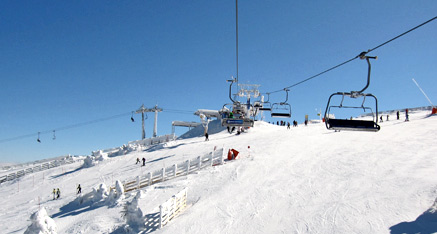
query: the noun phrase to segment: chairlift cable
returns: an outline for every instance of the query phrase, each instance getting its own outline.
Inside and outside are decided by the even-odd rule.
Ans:
[[[237,73],[236,81],[238,85],[239,73],[239,63],[238,59],[239,61],[238,52],[238,0],[236,0],[236,75]]]
[[[432,21],[437,19],[437,16],[433,18],[409,30],[385,42],[373,48],[366,51],[362,52],[358,55],[346,61],[328,69],[315,75],[301,81],[289,86],[285,87],[286,88],[291,88],[306,82],[319,76],[330,71],[335,69],[348,63],[358,58],[360,58],[364,56],[368,53],[373,51],[397,39],[421,27],[431,22]],[[279,90],[268,92],[268,94],[276,93],[284,90],[284,88]]]

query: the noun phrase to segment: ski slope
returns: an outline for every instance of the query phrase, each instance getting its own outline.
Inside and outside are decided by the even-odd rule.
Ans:
[[[155,146],[144,151],[106,159],[89,168],[81,168],[82,162],[66,165],[22,177],[18,180],[6,182],[0,185],[0,216],[2,233],[23,233],[31,223],[30,216],[43,206],[57,225],[57,233],[124,233],[126,221],[122,216],[124,203],[132,201],[137,192],[125,194],[124,199],[116,203],[101,201],[78,204],[75,195],[77,183],[81,183],[83,196],[90,193],[102,183],[112,187],[116,180],[128,180],[155,170],[209,153],[216,147],[234,148],[240,151],[240,158],[234,161],[226,161],[224,165],[210,167],[194,173],[148,187],[142,191],[138,206],[147,218],[159,212],[159,205],[184,188],[188,188],[188,205],[184,212],[161,229],[148,227],[135,231],[142,233],[351,233],[437,233],[436,199],[437,195],[437,169],[435,133],[437,129],[437,116],[427,117],[428,111],[410,112],[410,121],[396,120],[396,116],[390,116],[391,120],[380,123],[381,129],[378,133],[328,131],[323,124],[300,125],[290,129],[258,121],[255,127],[240,135],[230,134],[225,131],[209,135],[210,141],[205,142],[203,137],[182,139],[162,145]],[[60,199],[54,201],[51,193],[54,188],[60,188],[62,194]],[[145,168],[135,164],[137,157],[148,159]]]

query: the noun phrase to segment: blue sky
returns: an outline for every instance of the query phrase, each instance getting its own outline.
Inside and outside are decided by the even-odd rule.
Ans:
[[[93,150],[114,147],[141,138],[140,115],[135,115],[136,123],[130,122],[130,112],[139,108],[143,104],[149,108],[157,104],[165,111],[159,114],[158,135],[171,133],[171,120],[199,121],[198,117],[189,113],[199,109],[219,109],[229,101],[227,80],[236,75],[235,40],[235,1],[171,0],[144,1],[0,1],[0,73],[2,90],[0,95],[0,162],[23,162],[69,154],[88,154]],[[419,1],[321,1],[239,0],[239,82],[259,84],[261,92],[275,91],[291,85],[356,56],[436,16],[437,2],[433,0]],[[370,87],[366,91],[378,97],[379,110],[387,110],[430,105],[411,80],[415,78],[433,102],[437,104],[437,96],[435,92],[437,37],[437,20],[426,25],[372,52],[370,56],[378,56],[378,60],[372,62],[372,78]],[[365,85],[367,68],[366,62],[357,59],[333,71],[293,88],[290,92],[289,101],[293,109],[292,119],[303,121],[305,114],[316,119],[316,108],[325,108],[329,95],[333,92],[359,90]],[[121,117],[84,126],[62,130],[62,127],[113,116],[124,113]],[[150,113],[146,125],[146,137],[152,136],[153,117]],[[271,101],[283,101],[284,93],[271,94]],[[11,141],[2,140],[29,134],[34,135]],[[36,143],[37,132],[47,132],[40,136],[42,143]],[[52,140],[52,129],[60,129],[56,134],[56,140]],[[176,134],[181,134],[186,130],[178,127]]]

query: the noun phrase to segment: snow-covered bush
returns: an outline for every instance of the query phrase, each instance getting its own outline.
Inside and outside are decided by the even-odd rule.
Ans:
[[[44,207],[39,210],[31,215],[30,219],[32,223],[27,229],[24,233],[25,234],[56,234],[57,232],[57,227],[54,221],[48,215]]]
[[[96,163],[94,159],[95,158],[91,156],[87,156],[84,160],[83,166],[82,167],[86,168],[93,167]]]
[[[115,189],[111,190],[108,197],[109,198],[109,202],[115,205],[118,205],[120,200],[121,201],[124,197],[124,190],[123,185],[121,181],[117,180],[115,184]]]
[[[93,202],[98,202],[102,200],[105,200],[108,196],[107,186],[103,183],[101,183],[97,189],[95,188],[93,188]]]
[[[93,156],[94,155],[96,160],[99,161],[103,161],[107,159],[108,159],[108,153],[105,153],[101,150],[93,152]]]
[[[138,205],[138,202],[142,195],[142,190],[138,191],[136,195],[131,202],[127,202],[125,206],[124,215],[124,216],[126,220],[127,227],[126,228],[134,231],[137,230],[143,229],[145,226],[145,218],[141,209]]]

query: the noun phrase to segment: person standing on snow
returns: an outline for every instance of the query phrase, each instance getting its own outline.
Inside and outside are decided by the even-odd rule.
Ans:
[[[54,187],[52,194],[53,192],[53,200],[57,199],[56,198],[56,190]]]
[[[144,157],[142,158],[143,164],[142,166],[145,166],[146,159]]]
[[[140,159],[138,157],[136,163],[137,164],[141,163],[140,162]]]
[[[209,136],[207,132],[205,134],[205,141],[209,141]]]
[[[58,189],[57,187],[56,196],[57,194],[56,199],[59,199],[61,194],[59,187]]]
[[[397,120],[401,119],[400,118],[400,112],[398,110],[396,114],[397,114]]]
[[[77,194],[80,194],[81,192],[81,187],[79,183],[77,189]]]
[[[405,111],[406,118],[405,121],[409,121],[409,117],[408,110],[407,108]]]

